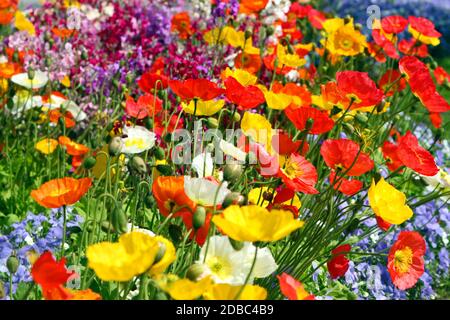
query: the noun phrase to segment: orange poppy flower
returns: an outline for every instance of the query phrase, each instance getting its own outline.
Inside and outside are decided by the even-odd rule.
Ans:
[[[257,107],[265,102],[265,97],[261,90],[257,87],[252,85],[244,86],[240,84],[237,80],[232,77],[228,77],[224,82],[226,89],[225,93],[228,100],[238,106],[242,110],[252,109]]]
[[[213,99],[217,97],[223,93],[223,89],[219,88],[216,83],[210,81],[206,79],[189,79],[185,80],[169,80],[168,84],[174,93],[178,96],[183,100],[192,100],[196,98],[204,101],[208,101]]]
[[[311,94],[305,86],[301,86],[294,83],[288,83],[283,86],[280,82],[274,82],[272,89],[275,93],[282,93],[294,97],[293,102],[291,106],[295,108],[295,107],[310,106],[312,101]]]
[[[162,106],[162,100],[157,97],[153,95],[148,93],[138,98],[137,103],[130,95],[126,101],[125,111],[128,116],[138,119],[143,119],[147,117],[152,117],[162,111],[163,107]]]
[[[240,13],[249,14],[255,14],[265,8],[269,0],[241,0],[240,3],[239,11]]]
[[[235,67],[238,69],[242,69],[250,73],[255,74],[258,72],[261,67],[262,63],[260,56],[261,55],[255,54],[248,54],[244,52],[241,52],[236,56],[235,61]]]
[[[137,83],[141,90],[147,93],[152,93],[156,90],[159,90],[167,88],[168,84],[168,78],[164,75],[156,73],[150,71],[145,73],[144,73],[138,81]]]
[[[64,118],[64,123],[66,128],[70,128],[75,127],[76,123],[72,114],[70,111],[65,111],[63,116],[60,108],[56,108],[58,109],[53,109],[49,111],[49,118],[50,122],[57,124],[61,118]]]
[[[4,63],[0,63],[0,78],[10,79],[13,75],[17,74],[22,72],[23,70],[22,66],[16,63],[8,62]]]
[[[360,146],[354,141],[347,139],[328,139],[322,144],[320,152],[327,166],[334,170],[341,169],[345,170],[348,176],[360,176],[373,169],[374,163],[367,154],[360,152]]]
[[[186,12],[181,12],[177,14],[176,14],[172,17],[171,24],[171,30],[172,32],[177,31],[181,39],[187,39],[193,32],[191,25],[189,14]]]
[[[278,175],[283,181],[287,187],[296,192],[302,192],[306,194],[315,194],[319,193],[314,187],[317,182],[318,178],[317,172],[315,167],[308,161],[302,156],[296,153],[292,153],[289,158],[286,159],[283,165],[280,165]]]
[[[315,135],[326,133],[332,129],[334,125],[334,121],[330,118],[327,112],[316,109],[312,107],[307,107],[295,108],[289,107],[284,110],[287,117],[288,117],[298,130],[302,131],[306,129],[307,123],[310,120],[312,120],[312,126],[308,132],[309,133]]]
[[[343,95],[350,99],[354,99],[351,109],[356,109],[362,107],[370,107],[378,105],[383,100],[383,93],[376,85],[366,72],[350,71],[337,72],[336,77],[337,87],[342,95]]]
[[[79,32],[73,29],[59,28],[52,28],[52,33],[56,35],[58,37],[64,40],[65,39],[76,36],[78,33]]]
[[[152,190],[159,209],[162,215],[167,216],[171,213],[175,213],[175,216],[179,216],[186,212],[191,214],[195,211],[196,205],[186,194],[184,191],[184,176],[168,176],[166,177],[160,176],[153,182]]]
[[[405,18],[401,16],[397,16],[393,15],[395,16],[390,16],[382,18],[381,21],[381,26],[384,32],[391,34],[393,33],[397,34],[403,32],[407,26],[409,21]]]
[[[392,280],[395,286],[401,290],[409,289],[415,285],[424,272],[424,261],[423,257],[426,251],[426,245],[425,241],[419,233],[414,231],[401,231],[397,239],[397,240],[391,248],[388,255],[388,262],[387,267]]]
[[[31,194],[32,198],[42,206],[48,208],[59,208],[66,205],[72,205],[80,200],[92,185],[92,180],[88,178],[77,179],[69,177],[60,179],[56,179],[46,182],[37,189],[32,191]]]
[[[59,144],[65,147],[66,149],[67,154],[71,155],[72,156],[82,156],[89,152],[90,149],[86,146],[82,144],[79,144],[73,141],[69,138],[65,136],[60,136],[58,139]]]
[[[315,296],[310,294],[306,291],[301,283],[291,276],[286,273],[277,276],[282,294],[290,300],[315,300]]]

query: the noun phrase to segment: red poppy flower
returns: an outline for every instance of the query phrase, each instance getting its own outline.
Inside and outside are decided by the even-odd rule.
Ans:
[[[145,72],[138,81],[137,83],[141,90],[147,93],[152,93],[156,90],[159,90],[167,88],[168,84],[168,78],[165,76],[157,73],[149,72]]]
[[[388,260],[388,271],[395,286],[401,290],[409,289],[415,285],[424,272],[424,261],[423,257],[426,251],[426,245],[425,241],[419,233],[414,231],[402,231],[399,235],[396,241],[389,251]]]
[[[296,192],[302,192],[306,194],[315,194],[319,193],[314,187],[317,182],[318,178],[317,172],[315,167],[302,156],[296,153],[292,153],[285,161],[283,165],[279,168],[278,172],[278,176],[282,179],[286,186]]]
[[[406,166],[418,173],[427,176],[434,176],[439,172],[439,168],[437,167],[434,159],[430,152],[423,148],[419,145],[418,140],[409,130],[405,135],[399,139],[398,148],[396,153],[398,157],[402,162]]]
[[[170,114],[166,111],[164,111],[157,115],[154,120],[154,131],[157,135],[162,136],[166,134],[167,133],[171,133],[175,131],[177,129],[183,128],[184,126],[184,119],[175,114]]]
[[[275,62],[277,58],[277,57],[276,53],[268,55],[267,55],[263,58],[263,62],[264,64],[267,69],[272,71],[275,70]],[[284,65],[281,66],[277,66],[276,70],[276,74],[285,75],[291,71],[295,69]]]
[[[438,66],[434,71],[434,75],[438,84],[441,85],[445,83],[445,81],[450,82],[450,74],[447,73],[445,69],[440,66]]]
[[[176,14],[172,17],[171,24],[171,31],[177,31],[180,38],[183,39],[187,39],[193,32],[191,25],[189,14],[186,12],[181,12]]]
[[[313,134],[322,134],[327,132],[331,130],[334,126],[334,122],[329,116],[327,112],[316,109],[312,107],[308,107],[294,108],[289,107],[284,110],[287,117],[288,117],[298,130],[302,131],[306,129],[307,123],[309,120],[313,120],[312,126],[308,133]]]
[[[380,29],[373,29],[372,32],[372,36],[374,40],[374,41],[378,46],[382,48],[386,55],[392,58],[393,59],[399,59],[400,57],[396,49],[394,44],[387,38],[385,36],[381,31]]]
[[[303,18],[307,18],[309,12],[312,8],[312,6],[310,5],[302,5],[297,2],[293,2],[295,3],[292,3],[289,9],[289,11],[287,15],[289,20],[294,20],[297,18],[301,19]]]
[[[379,86],[385,93],[386,91],[386,96],[391,96],[395,94],[396,92],[400,92],[406,88],[406,80],[402,78],[401,77],[401,73],[397,70],[393,69],[389,69],[384,73],[379,82]]]
[[[315,300],[315,296],[310,294],[306,291],[301,283],[291,276],[285,273],[277,276],[279,282],[281,293],[290,300]]]
[[[261,90],[257,87],[252,85],[246,86],[241,85],[237,80],[232,77],[228,77],[224,82],[226,89],[225,93],[228,100],[238,106],[242,110],[250,109],[258,107],[261,104],[265,102],[265,97]]]
[[[336,172],[331,170],[329,178],[330,182],[333,186],[334,189],[339,191],[348,196],[351,196],[357,193],[361,190],[363,186],[363,182],[358,180],[350,180],[342,177],[338,177],[337,181],[336,178]]]
[[[223,93],[223,89],[219,88],[216,83],[210,81],[206,79],[189,79],[185,80],[169,80],[168,84],[174,93],[182,99],[185,100],[191,100],[197,98],[202,100],[207,101],[211,100],[217,97]]]
[[[408,24],[408,20],[402,16],[394,15],[395,16],[390,16],[382,18],[381,21],[381,26],[384,32],[392,34],[393,33],[397,34],[403,32],[407,26]]]
[[[348,176],[359,176],[373,169],[374,163],[367,154],[360,152],[360,146],[354,141],[347,139],[328,139],[322,144],[320,152],[327,166],[334,170],[341,169],[345,170]]]
[[[212,218],[212,214],[208,211],[206,215],[205,221],[202,227],[197,230],[193,230],[193,214],[189,212],[183,211],[185,212],[181,212],[181,217],[185,225],[188,230],[192,230],[190,234],[190,239],[195,239],[196,243],[200,246],[203,246],[208,236],[210,226],[210,222]]]
[[[437,30],[436,31],[433,22],[423,17],[419,17],[411,16],[407,19],[409,19],[410,27],[420,33],[421,35],[434,38],[438,38],[441,37],[441,32],[440,34]]]
[[[159,209],[162,215],[167,216],[172,213],[176,216],[179,216],[186,212],[191,214],[195,211],[196,205],[184,192],[184,176],[169,176],[167,177],[159,176],[154,182],[152,187],[153,195],[157,203]]]
[[[384,63],[386,62],[386,56],[383,52],[382,47],[378,45],[374,42],[368,42],[367,44],[367,48],[369,53],[377,62]]]
[[[376,217],[376,221],[378,226],[381,230],[385,231],[385,232],[389,230],[389,229],[392,224],[389,223],[384,220],[379,216],[374,216]]]
[[[304,156],[308,152],[309,148],[308,142],[303,142],[303,146],[301,151],[298,150],[302,144],[302,141],[292,141],[292,138],[286,133],[278,129],[278,132],[272,136],[272,146],[275,151],[280,155],[289,155],[295,152],[299,151],[300,154]]]
[[[332,279],[336,279],[345,275],[349,267],[349,261],[345,255],[345,254],[351,250],[351,246],[348,244],[339,246],[332,251],[332,257],[327,263],[328,270],[330,275]]]
[[[67,298],[70,296],[65,291],[63,286],[74,273],[67,270],[65,266],[66,259],[64,258],[57,262],[49,251],[45,251],[35,262],[32,267],[31,272],[34,282],[40,285],[42,289],[43,295],[46,299],[58,296],[62,298]]]
[[[398,48],[400,52],[405,54],[406,55],[417,56],[423,58],[427,57],[428,55],[428,48],[426,44],[417,45],[417,40],[413,38],[409,38],[411,39],[404,39],[400,40],[398,44]]]
[[[350,99],[354,98],[354,102],[351,109],[355,109],[361,107],[368,107],[377,105],[382,102],[383,97],[383,93],[370,78],[366,72],[350,71],[337,72],[336,76],[337,86],[340,92],[345,96]]]
[[[323,28],[323,24],[326,20],[327,19],[324,13],[315,9],[311,8],[308,13],[308,20],[315,29],[322,30]]]
[[[403,162],[400,159],[397,154],[398,146],[395,144],[388,141],[387,141],[383,144],[382,149],[382,151],[384,159],[386,160],[386,164],[389,169],[390,170],[394,172],[395,171],[399,168],[403,166]]]
[[[282,22],[281,24],[283,35],[281,36],[285,37],[289,36],[292,41],[296,41],[301,42],[302,38],[303,40],[303,35],[301,31],[297,27],[297,25],[296,20],[287,20],[289,21]]]
[[[134,118],[139,119],[143,119],[146,117],[152,117],[162,111],[162,101],[157,97],[151,94],[146,94],[139,97],[137,103],[130,95],[127,99],[125,109],[126,114]]]

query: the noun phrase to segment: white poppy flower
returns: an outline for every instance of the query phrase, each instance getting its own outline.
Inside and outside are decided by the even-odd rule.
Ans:
[[[126,126],[128,127],[124,127],[123,132],[127,137],[122,139],[122,147],[121,152],[127,154],[136,154],[141,153],[150,149],[155,145],[156,135],[152,132],[141,126],[130,127]]]
[[[44,106],[50,109],[50,110],[59,108],[63,108],[64,110],[69,111],[77,122],[85,120],[87,118],[87,114],[74,102],[70,100],[68,100],[63,97],[56,95],[52,94],[50,97],[49,101],[44,104]]]
[[[247,153],[236,147],[232,144],[222,139],[219,143],[219,147],[222,151],[225,154],[230,156],[239,161],[245,162]]]
[[[23,73],[17,74],[11,77],[11,81],[16,84],[25,88],[30,89],[39,89],[43,87],[47,84],[48,80],[48,79],[47,75],[43,72],[39,71],[35,71],[35,74],[33,79],[29,79],[28,74],[29,73]]]
[[[207,206],[214,206],[214,204],[221,204],[224,200],[227,195],[231,192],[227,187],[228,183],[224,182],[220,185],[209,180],[204,178],[193,178],[189,176],[184,176],[184,190],[187,196],[193,201],[200,205]]]
[[[251,243],[244,243],[244,247],[238,251],[233,248],[227,236],[214,236],[210,238],[208,246],[203,246],[199,257],[199,263],[204,264],[215,283],[225,283],[233,285],[240,285],[244,284],[247,277],[250,272],[256,249]],[[273,256],[268,248],[258,249],[255,265],[252,273],[249,278],[248,284],[253,283],[254,278],[261,278],[266,277],[275,272],[278,267],[274,260]]]
[[[192,163],[192,167],[199,176],[200,177],[204,177],[213,176],[214,169],[214,165],[212,157],[210,153],[205,152],[198,155],[193,159]]]
[[[42,105],[42,97],[40,96],[35,96],[31,95],[29,91],[23,90],[18,90],[13,98],[13,104],[14,104],[13,108],[10,112],[14,115],[17,115],[36,107],[41,107]]]

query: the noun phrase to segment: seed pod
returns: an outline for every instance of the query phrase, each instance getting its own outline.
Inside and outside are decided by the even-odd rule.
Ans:
[[[132,172],[136,172],[138,174],[143,175],[147,173],[147,167],[144,160],[140,157],[139,156],[135,156],[130,160],[129,165],[129,166]]]
[[[187,278],[192,281],[196,281],[200,280],[205,273],[206,270],[203,264],[195,263],[189,267],[186,273],[186,278]]]
[[[224,179],[225,180],[229,182],[233,182],[239,179],[241,176],[243,172],[243,169],[241,165],[237,164],[226,164],[224,167],[223,175]]]
[[[90,156],[85,159],[84,159],[83,163],[83,167],[86,169],[90,169],[94,167],[96,163],[96,161],[95,157]]]
[[[19,261],[15,255],[11,255],[7,260],[6,264],[7,266],[8,271],[12,274],[15,274],[17,271],[20,263],[19,262]]]
[[[111,213],[111,220],[113,228],[119,233],[124,233],[128,231],[128,227],[127,226],[128,220],[126,214],[121,208],[117,207],[115,207]]]
[[[244,243],[240,241],[235,240],[231,238],[229,238],[229,241],[234,250],[239,251],[244,247]]]
[[[204,207],[200,206],[198,206],[195,211],[193,217],[193,226],[195,230],[197,230],[201,228],[204,224],[206,219],[206,210]]]
[[[111,156],[115,156],[119,154],[120,153],[122,149],[123,143],[120,137],[114,137],[111,141],[109,145],[109,153]]]

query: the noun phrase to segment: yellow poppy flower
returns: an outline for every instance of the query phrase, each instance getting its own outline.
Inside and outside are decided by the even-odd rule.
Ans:
[[[277,57],[281,65],[294,68],[300,67],[306,63],[306,60],[301,58],[296,54],[294,53],[292,54],[288,53],[286,48],[280,44],[278,44],[277,49]]]
[[[227,35],[227,33],[231,30],[235,31],[234,30],[233,28],[226,26],[227,27],[219,28],[215,28],[209,31],[204,34],[204,39],[207,43],[211,45],[222,44],[226,43]]]
[[[106,170],[108,162],[109,152],[109,145],[104,145],[101,150],[97,152],[96,158],[96,162],[92,170],[94,177],[98,179],[102,179],[106,177]],[[125,155],[121,155],[117,157],[111,157],[110,162],[110,166],[112,167],[110,171],[110,176],[111,180],[114,177],[117,170],[117,164],[120,160],[120,164],[123,165],[125,160]]]
[[[227,67],[223,72],[223,78],[225,79],[229,77],[233,77],[236,80],[242,85],[244,86],[255,85],[257,82],[258,78],[254,75],[242,69],[237,69],[231,70],[231,69]]]
[[[260,85],[257,87],[260,88],[263,93],[268,107],[272,109],[279,110],[283,110],[287,108],[294,100],[294,97],[290,95],[283,93],[276,93],[272,91],[267,90],[266,86]]]
[[[249,136],[256,142],[261,144],[270,146],[271,142],[272,134],[272,128],[270,122],[263,116],[255,113],[245,112],[241,122],[241,129],[245,135]]]
[[[172,242],[162,236],[157,236],[153,238],[158,241],[159,245],[159,252],[163,251],[163,254],[159,261],[153,264],[149,272],[153,276],[161,273],[165,271],[168,267],[171,264],[175,261],[176,257],[176,250]],[[157,258],[158,260],[158,255]]]
[[[295,230],[303,226],[304,222],[294,219],[293,215],[290,211],[280,210],[276,210],[268,211],[267,209],[254,205],[245,206],[241,207],[234,205],[224,210],[222,214],[214,216],[212,220],[218,228],[231,238],[238,241],[245,241],[252,242],[261,241],[266,242],[277,241],[285,237]]]
[[[196,116],[211,116],[213,115],[222,109],[225,103],[224,100],[213,100],[207,101],[199,100],[197,101],[197,105],[195,108],[195,103],[192,99],[188,104],[183,102],[182,107],[185,112],[190,114],[194,114],[194,110]]]
[[[242,286],[240,285],[235,286],[227,284],[215,284],[210,286],[203,296],[206,300],[234,300],[241,289]],[[265,300],[267,297],[267,292],[265,288],[255,285],[246,285],[236,300]]]
[[[341,26],[334,31],[330,33],[328,38],[326,42],[326,49],[333,55],[349,56],[353,56],[362,53],[367,46],[367,42],[365,36],[353,27],[353,22],[350,22],[342,26]]]
[[[377,216],[381,217],[385,221],[392,224],[401,224],[412,217],[413,213],[409,206],[406,203],[406,197],[404,193],[396,189],[382,178],[377,184],[373,181],[368,193],[369,202],[371,207]]]
[[[178,300],[193,300],[203,295],[206,290],[210,287],[212,283],[210,277],[206,277],[196,282],[192,281],[188,279],[180,279],[175,275],[159,276],[159,278],[155,280],[159,287],[170,295],[173,299]]]
[[[440,44],[440,39],[436,37],[433,37],[425,36],[421,33],[410,26],[409,25],[408,30],[411,33],[412,37],[421,42],[425,44],[436,46]]]
[[[159,250],[159,244],[156,238],[141,232],[132,232],[121,235],[117,243],[104,242],[88,246],[86,254],[88,261],[88,266],[93,269],[99,278],[105,281],[128,281],[137,276],[149,270],[152,265]]]
[[[265,200],[263,196],[265,192],[268,192],[272,190],[267,187],[261,187],[259,188],[255,188],[250,191],[248,195],[248,201],[253,204],[258,205],[262,207],[266,207],[269,205],[269,201]],[[293,198],[290,200],[283,202],[282,205],[292,205],[298,208],[300,208],[302,204],[297,194],[295,194]],[[276,191],[273,194],[274,199],[277,195]]]
[[[227,43],[231,46],[235,48],[239,48],[243,49],[245,53],[250,54],[259,54],[260,50],[257,48],[253,46],[252,39],[251,37],[246,39],[245,36],[245,32],[241,31],[237,31],[232,28],[228,28],[226,32],[225,37]]]
[[[54,152],[58,145],[58,141],[54,139],[44,139],[36,143],[35,147],[36,149],[37,150],[43,154],[48,155]]]
[[[65,77],[60,81],[62,85],[68,88],[71,86],[71,82],[69,77],[66,75],[67,76],[63,76]]]
[[[341,18],[330,18],[332,19],[327,19],[323,24],[323,29],[326,33],[330,34],[336,31],[345,25],[345,20]],[[353,20],[351,22],[353,25]]]
[[[34,25],[30,22],[22,12],[18,10],[15,14],[15,26],[18,30],[22,31],[26,31],[29,34],[33,36],[36,34]]]

